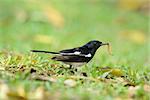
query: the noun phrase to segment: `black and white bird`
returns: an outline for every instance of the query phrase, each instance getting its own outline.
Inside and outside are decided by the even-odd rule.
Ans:
[[[103,43],[97,40],[93,40],[80,47],[78,47],[71,49],[62,50],[58,52],[43,51],[39,50],[30,50],[33,52],[37,52],[46,53],[55,54],[55,56],[50,59],[57,61],[60,61],[66,64],[70,65],[70,67],[79,67],[87,63],[92,59],[96,52],[99,47],[105,45],[109,45],[109,43]]]

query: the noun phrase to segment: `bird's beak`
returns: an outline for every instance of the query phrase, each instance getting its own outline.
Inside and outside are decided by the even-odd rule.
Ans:
[[[102,43],[101,46],[104,45],[109,45],[109,43]]]

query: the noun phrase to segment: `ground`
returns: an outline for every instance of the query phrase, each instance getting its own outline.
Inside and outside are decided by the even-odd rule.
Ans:
[[[91,99],[95,100],[106,99],[143,99],[147,100],[150,99],[149,92],[150,94],[150,60],[149,51],[148,22],[149,17],[145,12],[134,7],[135,8],[126,9],[121,3],[103,1],[99,2],[95,0],[83,1],[78,0],[74,1],[70,1],[66,0],[62,1],[54,0],[50,1],[42,1],[36,2],[33,0],[25,1],[27,0],[17,1],[1,0],[0,7],[1,8],[0,13],[0,55],[0,98],[5,99],[11,98],[18,99],[70,99],[74,100],[83,99]],[[49,59],[54,55],[31,53],[30,50],[35,49],[42,50],[57,51],[80,46],[93,39],[95,39],[104,42],[110,42],[112,49],[112,55],[108,55],[107,46],[99,48],[94,57],[88,64],[78,69],[78,72],[74,73],[71,72],[67,65],[60,62],[56,62]],[[140,8],[142,6],[137,4]]]

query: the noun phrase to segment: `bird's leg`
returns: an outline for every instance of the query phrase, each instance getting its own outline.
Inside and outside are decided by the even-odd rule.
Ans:
[[[71,71],[69,71],[73,76],[74,74],[74,69],[72,65],[69,65],[69,70]]]
[[[75,75],[79,74],[78,73],[78,71],[76,67],[73,67],[72,71],[74,74]]]
[[[74,70],[76,73],[78,71],[76,67]]]
[[[72,69],[72,65],[69,65],[69,69]]]
[[[84,65],[84,69],[82,69],[82,72],[81,70],[80,75],[84,76],[85,77],[89,76],[87,75],[87,71],[90,71],[88,70],[88,66],[86,65]],[[89,72],[89,73],[90,73],[91,72]]]
[[[73,74],[77,73],[77,68],[76,68],[71,65],[69,67],[71,73]]]

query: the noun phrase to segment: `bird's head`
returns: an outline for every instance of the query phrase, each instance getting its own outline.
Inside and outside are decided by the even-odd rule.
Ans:
[[[109,43],[103,43],[97,40],[93,40],[89,42],[85,45],[90,49],[94,48],[97,49],[101,46],[105,45],[109,45]]]

